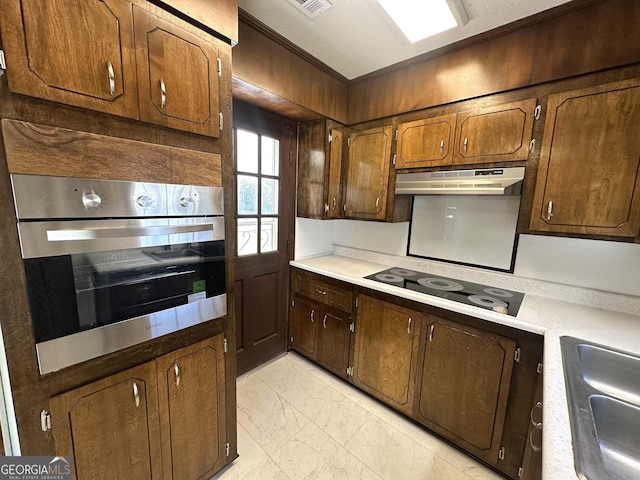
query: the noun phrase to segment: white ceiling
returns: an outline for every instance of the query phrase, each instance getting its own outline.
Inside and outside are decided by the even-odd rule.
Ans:
[[[348,79],[352,79],[447,45],[529,16],[568,2],[570,0],[461,0],[469,18],[467,24],[412,44],[399,31],[376,0],[330,0],[333,6],[312,20],[286,0],[239,0],[239,7],[303,50],[327,65]]]

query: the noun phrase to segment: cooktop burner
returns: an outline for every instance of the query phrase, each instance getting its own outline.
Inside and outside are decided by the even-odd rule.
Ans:
[[[422,272],[398,268],[391,268],[368,276],[364,278],[387,284],[467,304],[510,315],[516,316],[524,297],[523,293],[460,280],[437,276]]]

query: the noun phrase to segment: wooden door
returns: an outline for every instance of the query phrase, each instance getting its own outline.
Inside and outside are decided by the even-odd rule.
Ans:
[[[218,64],[219,58],[218,50],[222,46],[213,37],[206,41],[141,9],[133,6],[134,18],[138,87],[140,102],[140,120],[214,137],[220,137],[219,78]]]
[[[10,67],[8,78],[10,91],[18,93],[131,118],[138,118],[138,106],[131,12],[129,3],[115,0],[20,0],[4,2],[0,17],[3,45]]]
[[[52,432],[55,440],[56,454],[73,456],[74,480],[97,480],[162,479],[159,424],[158,419],[156,373],[154,361],[133,368],[51,398]]]
[[[287,326],[289,271],[289,261],[293,258],[292,239],[295,199],[295,124],[254,107],[234,102],[234,138],[236,202],[231,207],[236,222],[235,281],[237,365],[237,374],[241,375],[287,350]]]
[[[402,123],[398,126],[396,168],[411,168],[450,165],[452,161],[452,147],[454,136],[456,120],[456,114],[442,116]]]
[[[414,382],[417,366],[417,358],[421,319],[421,313],[400,307],[393,304],[362,295],[359,298],[355,328],[354,373],[353,378],[355,384],[383,401],[406,413],[411,413],[414,393]]]
[[[160,357],[156,361],[157,366],[160,420],[163,434],[162,441],[162,451],[164,479],[184,480],[208,479],[223,467],[226,462],[225,365],[224,336],[220,334],[212,338]]]
[[[427,337],[418,405],[418,419],[428,427],[446,436],[480,458],[492,464],[497,463],[508,398],[515,351],[515,341],[507,338],[428,315],[426,322]]]
[[[638,130],[640,123],[640,80],[635,79],[553,95],[549,99],[531,222],[532,230],[570,233],[636,237],[640,229],[640,136]]]
[[[322,313],[322,324],[318,327],[319,333],[318,362],[325,367],[341,377],[346,377],[346,370],[348,366],[350,339],[350,329],[351,317],[344,313],[332,312],[326,311]]]
[[[295,295],[293,303],[290,325],[289,339],[291,348],[315,360],[318,341],[318,326],[321,320],[321,314],[319,306]]]
[[[352,133],[349,138],[348,149],[348,162],[347,169],[345,209],[346,217],[367,219],[384,220],[387,213],[387,202],[391,161],[390,157],[392,134],[392,126],[386,126]]]
[[[470,164],[509,161],[519,161],[528,159],[533,127],[536,104],[536,99],[527,100],[458,114],[457,121],[455,145],[453,159],[453,164]]]

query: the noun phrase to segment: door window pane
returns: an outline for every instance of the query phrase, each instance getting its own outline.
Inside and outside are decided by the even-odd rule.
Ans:
[[[278,215],[278,204],[279,182],[277,179],[266,178],[262,178],[261,201],[261,214],[266,215]]]
[[[263,136],[261,140],[262,144],[261,155],[262,156],[261,160],[262,164],[261,171],[263,175],[279,176],[279,141],[275,139]]]
[[[258,181],[257,177],[244,175],[237,175],[237,180],[238,186],[237,190],[238,204],[238,214],[243,215],[258,215]]]
[[[261,253],[268,252],[272,252],[277,250],[278,242],[278,218],[264,217],[261,220],[260,243]]]
[[[258,253],[258,218],[241,218],[237,220],[237,244],[238,256],[244,256]]]
[[[236,138],[237,144],[237,158],[236,160],[237,170],[241,172],[254,173],[258,174],[258,135],[252,132],[240,129],[238,129]]]

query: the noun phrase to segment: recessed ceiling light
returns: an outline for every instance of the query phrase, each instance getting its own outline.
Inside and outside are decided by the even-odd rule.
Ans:
[[[468,20],[465,10],[458,0],[430,0],[426,1],[404,0],[377,0],[380,4],[408,39],[412,43],[460,25],[464,25]]]

